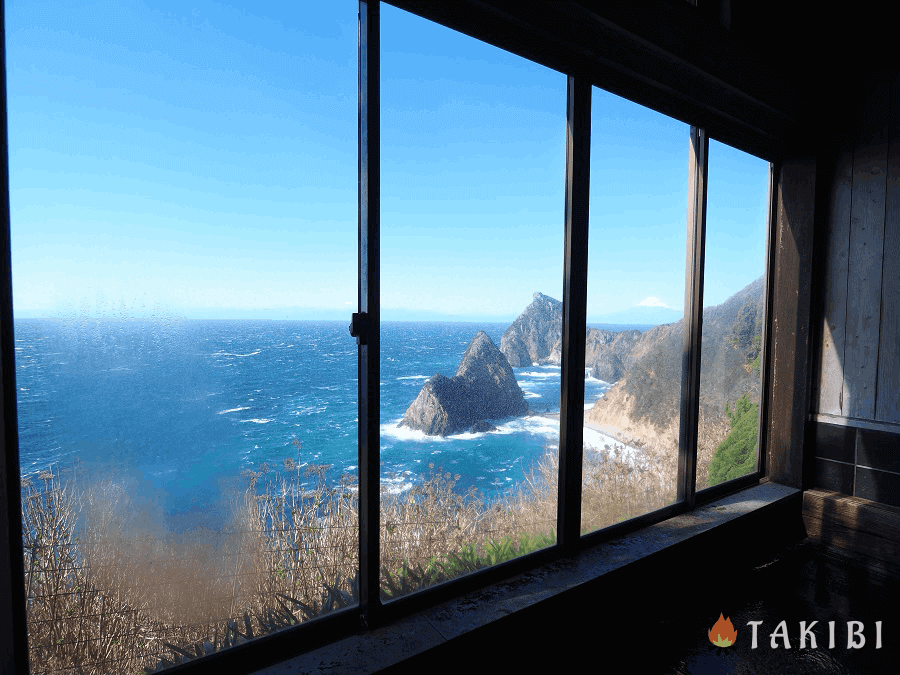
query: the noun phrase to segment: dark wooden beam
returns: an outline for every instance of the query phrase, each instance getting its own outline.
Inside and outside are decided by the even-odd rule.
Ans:
[[[811,156],[787,159],[779,167],[775,209],[775,240],[771,332],[771,389],[768,420],[766,468],[769,480],[799,488],[802,482],[802,454],[805,424],[809,407],[809,326],[810,320],[812,251],[816,177],[816,161]]]
[[[800,124],[804,107],[797,78],[790,76],[790,63],[781,63],[754,44],[735,38],[719,21],[708,18],[686,2],[649,1],[640,3],[522,2],[507,0],[459,0],[450,3],[424,0],[390,0],[391,4],[566,74],[587,77],[592,84],[691,125],[705,127],[709,136],[745,151],[770,160],[782,153],[785,146],[806,146],[809,126]]]

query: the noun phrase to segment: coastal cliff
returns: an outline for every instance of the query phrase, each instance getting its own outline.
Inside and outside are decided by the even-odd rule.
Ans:
[[[533,296],[533,302],[519,315],[502,336],[500,350],[513,368],[546,363],[559,364],[561,359],[559,348],[562,332],[562,302],[536,291]]]
[[[511,366],[518,367],[546,364],[560,365],[562,346],[562,302],[536,291],[533,301],[516,319],[502,335],[500,350],[506,357]],[[631,353],[643,334],[638,329],[619,332],[590,328],[586,329],[585,364],[594,377],[612,383],[621,378],[631,360]]]
[[[672,464],[677,457],[679,436],[682,356],[684,336],[684,319],[675,323],[656,327],[645,333],[636,343],[624,365],[623,376],[585,415],[585,422],[615,430],[622,439],[632,445],[654,448]],[[729,425],[725,410],[726,404],[732,405],[746,393],[754,403],[759,401],[759,356],[762,317],[763,281],[761,277],[719,305],[705,308],[703,313],[698,451],[698,488],[706,477],[704,471],[717,447],[728,434]]]

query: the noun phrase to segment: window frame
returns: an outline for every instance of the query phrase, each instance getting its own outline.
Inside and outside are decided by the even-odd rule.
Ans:
[[[225,666],[246,673],[364,630],[371,630],[417,611],[664,520],[766,480],[767,415],[771,396],[771,319],[774,291],[772,284],[779,160],[769,160],[769,185],[757,470],[752,474],[696,492],[696,456],[706,207],[708,135],[706,128],[691,125],[689,203],[680,437],[677,503],[586,535],[580,536],[587,272],[587,258],[590,152],[591,88],[597,84],[589,66],[568,64],[566,173],[560,429],[560,471],[556,544],[544,550],[382,604],[380,597],[380,497],[380,392],[380,0],[359,0],[359,281],[358,310],[350,327],[359,348],[359,604],[172,668],[165,672],[213,673]],[[0,254],[3,264],[0,299],[0,369],[2,373],[2,458],[0,469],[0,591],[12,602],[0,604],[0,625],[8,627],[0,639],[0,664],[11,672],[29,672],[21,518],[21,502],[12,300],[6,69],[0,75],[4,106],[2,112],[2,164],[3,198],[0,207]],[[0,0],[0,48],[5,57],[5,7]],[[458,30],[440,18],[441,9],[434,8],[431,19]],[[721,142],[732,144],[733,134],[722,133]],[[669,115],[672,109],[641,104]],[[400,6],[424,3],[391,2]]]

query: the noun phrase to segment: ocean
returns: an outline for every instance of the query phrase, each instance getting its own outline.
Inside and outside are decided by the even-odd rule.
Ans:
[[[217,531],[229,496],[242,483],[241,470],[259,471],[265,462],[284,475],[284,460],[290,458],[302,466],[329,464],[327,479],[337,485],[342,473],[358,475],[357,345],[345,322],[169,320],[161,322],[68,319],[17,319],[14,325],[21,475],[34,478],[51,466],[78,481],[116,483],[129,500],[126,519],[152,519],[157,529],[178,534],[198,526]],[[456,488],[463,493],[472,485],[490,500],[514,488],[549,446],[558,446],[559,421],[546,415],[559,412],[560,367],[534,366],[513,369],[531,410],[539,414],[495,422],[499,431],[435,438],[397,425],[427,379],[437,373],[453,376],[467,347],[478,330],[484,330],[498,346],[507,324],[385,322],[382,326],[381,383],[381,450],[383,491],[400,492],[412,488],[433,467],[460,476]],[[586,376],[586,407],[602,396],[610,384]],[[585,429],[585,444],[599,449],[610,439]]]

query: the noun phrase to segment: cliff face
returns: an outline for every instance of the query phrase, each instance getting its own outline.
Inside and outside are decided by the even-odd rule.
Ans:
[[[632,353],[644,334],[637,330],[629,330],[616,333],[610,331],[588,328],[586,336],[585,361],[586,367],[591,369],[591,376],[612,383],[616,382],[624,376],[627,367],[633,360]]]
[[[657,446],[665,455],[677,457],[680,416],[681,376],[684,333],[684,320],[657,327],[643,334],[637,341],[624,365],[624,377],[585,414],[586,421],[617,430],[627,440],[639,445]],[[731,297],[723,304],[705,309],[703,314],[700,393],[699,466],[707,465],[715,449],[728,433],[725,403],[732,404],[746,392],[754,402],[759,400],[760,377],[752,364],[759,352],[759,336],[761,329],[763,282],[761,277]],[[698,469],[698,481],[706,477]]]
[[[536,291],[533,301],[502,335],[501,350],[512,367],[529,366],[533,364],[561,364],[562,303]],[[641,335],[641,331],[631,330],[618,333],[599,329],[588,328],[586,332],[586,346],[585,363],[595,377],[610,382],[615,382],[621,377],[634,347]]]
[[[420,430],[429,435],[445,436],[468,431],[485,431],[493,429],[487,420],[524,415],[529,409],[508,361],[486,333],[479,331],[467,349],[455,376],[451,379],[439,373],[427,381],[416,399],[408,409],[400,425]]]
[[[561,339],[562,319],[562,302],[536,292],[533,297],[533,301],[502,335],[500,349],[512,367],[520,367],[546,363],[561,363],[558,348]]]

